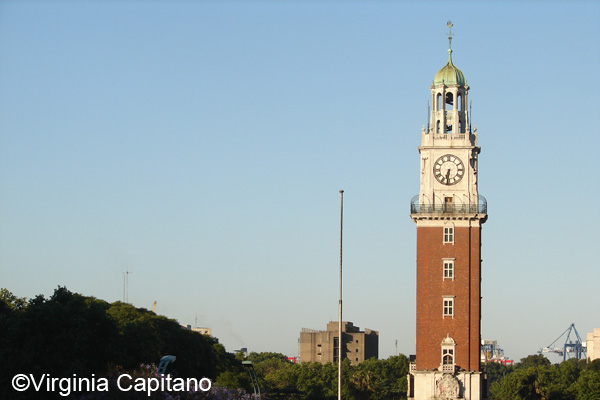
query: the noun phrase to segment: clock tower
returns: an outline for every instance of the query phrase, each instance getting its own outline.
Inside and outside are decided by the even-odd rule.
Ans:
[[[472,129],[469,113],[467,109],[469,87],[463,72],[453,64],[451,45],[452,35],[451,31],[452,23],[448,21],[450,46],[446,65],[436,73],[431,88],[431,107],[428,126],[423,128],[421,135],[420,158],[420,192],[411,200],[411,217],[417,226],[416,359],[410,368],[408,398],[416,400],[443,399],[481,400],[486,398],[485,382],[480,367],[481,269],[481,226],[487,219],[487,206],[485,198],[478,193],[478,158],[481,150],[477,143],[477,129]]]

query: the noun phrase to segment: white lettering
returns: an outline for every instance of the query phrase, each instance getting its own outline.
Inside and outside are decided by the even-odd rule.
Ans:
[[[131,383],[130,383],[128,387],[125,388],[121,386],[121,380],[123,377],[127,377],[130,382],[132,379],[131,375],[126,374],[120,375],[117,380],[117,385],[120,391],[127,391],[131,390]]]
[[[149,378],[147,381],[147,392],[148,396],[151,396],[152,392],[159,390],[160,386],[161,386],[159,380],[156,378]],[[143,382],[143,378],[139,378],[142,380]]]
[[[39,391],[41,387],[44,380],[45,380],[46,374],[42,374],[42,375],[37,383],[35,379],[35,378],[32,373],[28,376],[30,377],[30,381],[32,382],[34,387],[36,391]]]
[[[108,379],[106,378],[99,378],[98,382],[99,386],[95,389],[98,391],[103,391],[107,392],[108,390]]]
[[[174,391],[182,391],[186,390],[186,387],[182,378],[176,378],[172,381],[174,381],[174,385],[172,389]],[[192,378],[188,378],[187,383],[187,388],[189,389],[190,387],[189,382],[190,380],[194,381],[196,380]]]
[[[136,382],[134,386],[134,390],[138,392],[144,391],[146,390],[146,386],[145,384],[146,382],[144,378],[136,378],[134,382]]]
[[[71,382],[70,378],[62,378],[58,380],[58,385],[60,390],[59,392],[60,396],[61,396],[65,397],[70,395],[71,391]]]
[[[91,385],[92,389],[90,389],[90,379],[88,378],[79,378],[75,390],[78,391],[84,391],[88,392],[90,391],[94,391],[93,387],[95,387],[93,375],[92,374],[92,378]],[[85,383],[85,390],[83,387],[83,383]]]
[[[202,378],[199,385],[201,390],[206,392],[210,390],[212,385],[212,383],[210,379],[206,378]],[[203,385],[206,384],[206,386]]]

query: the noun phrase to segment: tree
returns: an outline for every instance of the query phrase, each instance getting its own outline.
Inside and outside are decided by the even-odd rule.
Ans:
[[[117,370],[134,370],[142,364],[157,364],[163,355],[174,354],[177,358],[169,372],[183,377],[207,378],[214,379],[226,372],[232,375],[239,375],[235,384],[246,388],[246,373],[233,354],[227,353],[222,345],[214,338],[184,329],[175,321],[153,313],[145,309],[119,302],[110,304],[105,301],[71,292],[63,287],[58,287],[49,299],[40,294],[26,303],[5,289],[0,291],[0,372],[0,398],[12,398],[19,394],[9,390],[11,377],[19,373],[39,375],[47,374],[52,377],[79,376],[110,376]],[[234,386],[233,380],[229,379],[228,386]],[[220,379],[228,380],[227,374]]]
[[[575,396],[576,400],[595,400],[600,399],[600,373],[591,369],[587,369],[582,371],[577,381],[573,386],[573,393]]]
[[[536,367],[541,366],[543,367],[551,365],[550,361],[542,354],[537,354],[535,355],[530,355],[526,357],[521,359],[519,363],[517,363],[515,367],[525,369],[532,367]]]
[[[4,304],[8,310],[15,311],[22,311],[26,307],[27,303],[26,298],[20,298],[16,296],[6,288],[0,288],[0,304]],[[0,314],[1,316],[1,311]]]
[[[501,379],[493,381],[490,386],[490,399],[497,400],[529,399],[534,400],[565,400],[580,399],[585,400],[600,399],[600,361],[587,363],[583,361],[574,359],[567,360],[559,364],[552,365],[539,356],[529,356],[516,365],[514,369]]]

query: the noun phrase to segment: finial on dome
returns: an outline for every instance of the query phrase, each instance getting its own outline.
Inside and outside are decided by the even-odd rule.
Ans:
[[[448,61],[446,65],[436,73],[433,84],[436,85],[442,84],[447,86],[450,85],[466,85],[466,80],[463,73],[454,65],[451,57],[452,53],[451,44],[453,34],[451,30],[454,24],[450,21],[447,21],[447,26],[449,29],[448,36],[449,42],[448,57]]]
[[[449,42],[449,53],[451,53],[451,44],[453,33],[452,35],[451,28],[453,27],[453,23],[449,20],[447,23],[447,27],[449,28],[449,32],[448,36]]]

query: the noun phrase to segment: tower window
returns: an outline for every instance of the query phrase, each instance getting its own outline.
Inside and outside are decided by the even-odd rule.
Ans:
[[[450,279],[450,280],[454,280],[454,260],[444,260],[443,263],[443,280]]]
[[[454,298],[452,297],[444,297],[443,300],[443,317],[454,317]]]
[[[437,109],[438,111],[442,109],[442,97],[441,93],[438,93],[436,101],[437,105]]]
[[[443,349],[442,352],[442,364],[445,365],[450,365],[454,364],[454,350],[452,349]]]
[[[443,243],[446,244],[446,243],[453,244],[454,242],[454,228],[452,227],[444,227],[444,234]]]
[[[454,372],[455,368],[455,361],[454,357],[455,353],[455,342],[448,334],[446,338],[444,338],[441,344],[441,357],[442,361],[441,364],[441,368],[443,372]]]
[[[446,93],[446,110],[452,110],[453,108],[454,98],[453,100],[453,95],[451,92],[447,92],[449,93]]]
[[[436,133],[440,133],[440,121],[438,120],[437,122]]]

